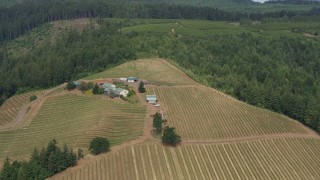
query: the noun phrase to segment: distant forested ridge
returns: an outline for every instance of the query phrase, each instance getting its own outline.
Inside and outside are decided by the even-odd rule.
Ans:
[[[80,18],[105,17],[114,18],[129,18],[174,19],[184,18],[185,19],[202,19],[220,21],[238,21],[242,18],[245,18],[253,20],[260,20],[263,18],[277,18],[286,16],[290,18],[299,14],[304,15],[320,15],[320,8],[315,8],[307,12],[287,11],[286,10],[271,12],[247,11],[227,10],[223,10],[212,7],[199,7],[176,4],[154,3],[150,3],[131,1],[122,1],[116,2],[109,0],[102,1],[98,0],[87,0],[89,1],[71,0],[66,1],[64,0],[26,0],[13,6],[5,7],[0,7],[0,42],[14,39],[19,36],[24,34],[36,27],[38,27],[48,22],[59,20],[64,20]]]
[[[320,4],[320,1],[318,0],[270,0],[265,2],[267,4]]]

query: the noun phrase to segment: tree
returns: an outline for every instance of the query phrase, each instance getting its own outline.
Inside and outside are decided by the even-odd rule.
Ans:
[[[12,170],[9,160],[9,158],[7,157],[4,162],[4,164],[0,174],[0,179],[14,179],[14,176],[12,174]]]
[[[95,94],[103,94],[103,89],[101,88],[96,84],[95,84],[92,90],[92,93]]]
[[[176,135],[175,128],[173,127],[166,126],[164,130],[164,132],[162,138],[162,143],[166,145],[176,146],[177,145],[181,142],[181,138],[177,133]]]
[[[77,156],[79,160],[80,159],[83,158],[84,154],[83,156],[83,151],[80,147],[78,150]]]
[[[73,81],[69,81],[71,82],[68,82],[66,87],[68,91],[69,89],[69,91],[75,89],[76,87],[76,86]]]
[[[108,152],[110,149],[110,145],[109,141],[105,138],[99,137],[97,137],[93,139],[90,143],[89,149],[91,152],[92,153],[96,155],[104,152]]]
[[[138,93],[144,93],[145,91],[144,83],[141,81],[139,85],[138,91],[140,92]]]
[[[81,91],[85,91],[89,89],[88,85],[89,84],[83,81],[81,81],[80,84],[80,88],[79,88]]]
[[[163,120],[160,113],[157,112],[154,116],[153,121],[153,126],[156,130],[156,132],[157,134],[161,134],[162,130],[162,126]]]

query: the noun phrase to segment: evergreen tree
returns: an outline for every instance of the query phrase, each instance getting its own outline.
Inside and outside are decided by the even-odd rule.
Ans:
[[[145,93],[145,89],[144,84],[141,80],[140,82],[139,87],[138,89],[139,93]]]
[[[15,178],[15,177],[12,173],[11,164],[10,166],[9,158],[7,157],[4,162],[3,167],[0,173],[0,179],[9,180],[14,180]]]
[[[161,134],[162,130],[162,125],[163,121],[160,113],[157,112],[154,116],[153,121],[153,126],[156,130],[157,135],[158,134]]]

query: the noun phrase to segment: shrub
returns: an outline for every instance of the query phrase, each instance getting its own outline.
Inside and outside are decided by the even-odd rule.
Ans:
[[[105,138],[99,137],[94,138],[90,143],[90,145],[89,149],[91,152],[91,153],[96,155],[104,152],[108,152],[110,149],[110,145],[109,141]]]
[[[97,84],[95,84],[92,90],[92,93],[95,94],[103,94],[104,93],[104,89],[99,87]]]
[[[75,89],[76,87],[76,86],[73,81],[72,81],[68,82],[68,83],[66,87],[66,89],[70,91],[71,90]]]
[[[30,102],[31,102],[37,99],[37,96],[36,95],[32,95],[31,97],[30,95]]]
[[[82,91],[85,91],[89,89],[88,84],[86,82],[82,81],[80,84],[80,88],[78,88]]]
[[[87,82],[87,87],[88,89],[92,89],[93,88],[95,84],[93,82],[89,82],[88,84]]]

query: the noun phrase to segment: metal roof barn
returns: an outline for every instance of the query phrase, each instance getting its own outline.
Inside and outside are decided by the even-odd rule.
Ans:
[[[157,98],[156,95],[146,95],[146,99],[148,103],[156,103],[157,102]]]

